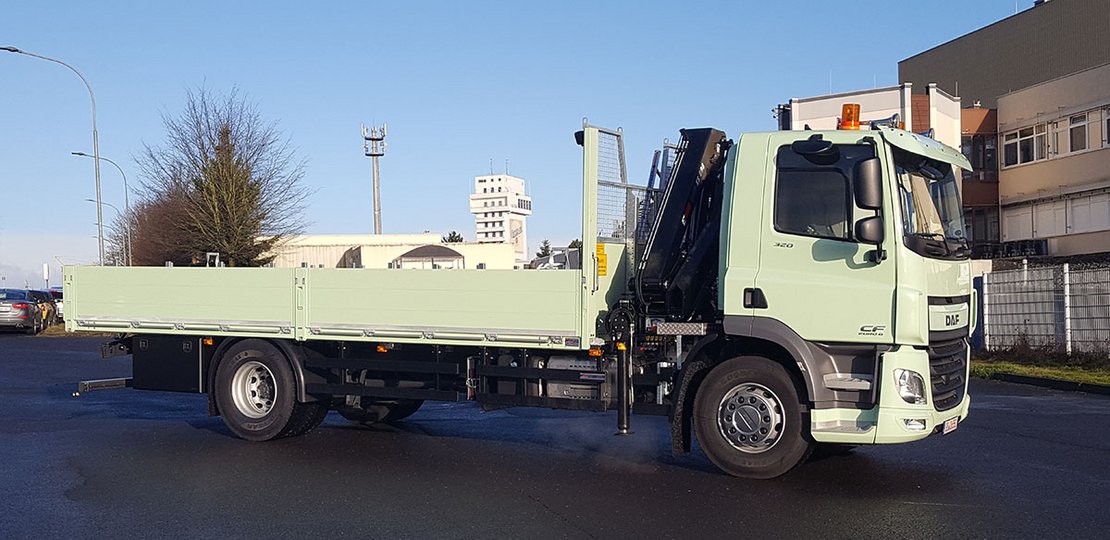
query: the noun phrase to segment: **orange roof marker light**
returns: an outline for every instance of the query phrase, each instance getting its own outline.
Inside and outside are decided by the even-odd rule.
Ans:
[[[843,105],[841,118],[838,129],[845,130],[860,130],[860,105],[858,104],[848,103]]]

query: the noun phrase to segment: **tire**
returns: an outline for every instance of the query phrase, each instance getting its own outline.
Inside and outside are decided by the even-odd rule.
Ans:
[[[304,434],[320,424],[327,412],[327,405],[319,402],[301,403],[296,401],[296,379],[289,359],[273,344],[261,340],[249,339],[234,344],[222,354],[216,374],[215,399],[223,420],[231,432],[238,437],[250,441],[263,441]]]
[[[339,409],[340,415],[350,421],[366,425],[399,421],[412,415],[422,406],[424,400],[398,400],[391,402],[377,402],[367,403],[358,408],[352,407],[343,407]]]
[[[793,377],[779,364],[766,358],[753,356],[730,359],[713,368],[696,391],[693,424],[699,444],[710,461],[725,473],[738,477],[758,479],[768,479],[784,474],[803,462],[812,451],[814,445],[809,435],[809,408],[799,399],[798,388]]]
[[[320,403],[300,403],[298,409],[300,417],[295,417],[292,421],[286,436],[291,437],[299,436],[310,432],[321,424],[329,412],[329,407]]]

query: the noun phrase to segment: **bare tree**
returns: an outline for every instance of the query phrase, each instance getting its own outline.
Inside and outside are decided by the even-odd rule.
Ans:
[[[144,195],[132,213],[133,256],[136,264],[197,264],[206,252],[219,252],[228,266],[261,266],[272,260],[268,252],[288,238],[303,231],[303,213],[308,191],[302,184],[305,163],[297,159],[294,150],[272,122],[264,121],[256,109],[233,91],[225,96],[215,96],[203,88],[187,92],[184,111],[178,116],[162,115],[167,138],[162,146],[146,146],[137,161],[143,176]]]

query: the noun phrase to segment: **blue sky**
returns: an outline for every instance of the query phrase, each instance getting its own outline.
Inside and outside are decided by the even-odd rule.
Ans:
[[[100,153],[122,165],[134,189],[142,181],[133,160],[145,144],[158,145],[165,138],[160,115],[180,111],[186,89],[204,86],[217,93],[236,88],[283,131],[307,162],[305,182],[314,191],[305,217],[309,233],[366,233],[372,231],[370,163],[362,154],[359,124],[389,122],[389,149],[381,164],[384,233],[458,230],[473,241],[473,223],[466,200],[473,176],[505,169],[526,179],[535,205],[528,240],[561,244],[577,237],[580,154],[571,137],[585,116],[598,125],[624,128],[630,180],[643,183],[654,148],[681,128],[714,126],[731,134],[775,128],[770,109],[789,98],[823,94],[835,92],[897,84],[897,61],[1032,6],[1032,0],[844,1],[588,2],[221,2],[196,0],[189,2],[6,2],[0,22],[0,46],[9,45],[67,61],[87,76],[97,97]],[[71,151],[92,151],[89,99],[79,79],[59,65],[0,51],[0,274],[6,285],[41,284],[41,263],[51,263],[53,284],[61,280],[58,263],[92,262],[96,257],[94,186],[92,159],[69,156]],[[115,167],[102,166],[103,200],[122,207],[123,187]]]

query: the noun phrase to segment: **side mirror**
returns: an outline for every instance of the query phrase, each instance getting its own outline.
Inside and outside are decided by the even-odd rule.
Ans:
[[[871,216],[855,222],[855,234],[856,240],[862,243],[878,245],[883,243],[885,237],[884,232],[884,225],[882,216]]]
[[[882,210],[882,178],[879,158],[873,157],[857,162],[854,168],[854,194],[856,205],[860,208],[870,210]]]

